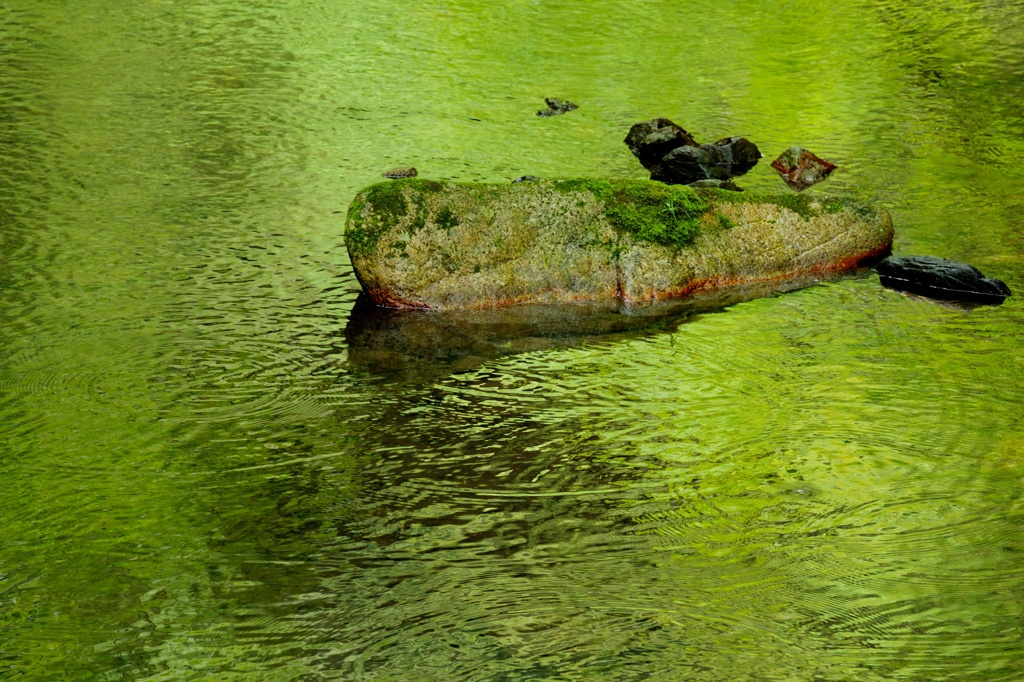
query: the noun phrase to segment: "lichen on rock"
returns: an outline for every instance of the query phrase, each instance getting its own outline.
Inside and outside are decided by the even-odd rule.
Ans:
[[[849,268],[887,251],[893,233],[888,215],[854,200],[790,195],[765,195],[667,185],[647,180],[544,180],[515,184],[442,183],[412,178],[374,185],[359,193],[350,206],[345,238],[356,274],[370,298],[378,305],[442,309],[498,306],[516,303],[619,299],[632,302],[683,295],[701,288],[727,286]]]

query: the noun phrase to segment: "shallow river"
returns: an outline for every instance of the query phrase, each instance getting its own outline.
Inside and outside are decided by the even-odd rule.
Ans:
[[[892,211],[898,252],[965,259],[1024,295],[1024,16],[1018,3],[1000,0],[877,0],[777,2],[554,0],[195,1],[7,0],[0,13],[0,680],[1019,680],[1024,678],[1024,310],[1020,297],[969,312],[884,290],[874,274],[617,331],[531,329],[380,317],[354,307],[359,290],[342,243],[344,213],[353,194],[395,165],[415,165],[426,178],[505,182],[517,176],[644,177],[622,140],[632,122],[667,115],[705,141],[742,133],[757,142],[768,157],[740,182],[749,189],[788,191],[766,163],[791,144],[803,144],[842,168],[810,193],[857,194]],[[545,96],[568,97],[582,106],[564,117],[538,118]]]

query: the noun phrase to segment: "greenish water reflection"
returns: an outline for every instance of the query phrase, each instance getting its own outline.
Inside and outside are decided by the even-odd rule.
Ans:
[[[508,2],[245,3],[241,2],[14,3],[0,5],[0,526],[0,679],[731,680],[1016,680],[1022,677],[1024,316],[1018,300],[968,313],[881,289],[873,275],[734,305],[729,310],[597,334],[488,336],[475,354],[433,352],[390,367],[360,360],[388,343],[351,315],[358,291],[340,240],[348,198],[393,165],[415,164],[424,177],[500,181],[523,175],[641,177],[622,141],[630,123],[657,115],[671,116],[703,139],[746,134],[770,156],[799,143],[842,166],[819,191],[854,193],[889,207],[897,227],[897,251],[965,259],[1023,291],[1024,19],[1013,4],[972,0],[828,3]],[[547,95],[570,97],[581,109],[549,120],[533,115]],[[763,163],[742,180],[750,189],[782,189]]]

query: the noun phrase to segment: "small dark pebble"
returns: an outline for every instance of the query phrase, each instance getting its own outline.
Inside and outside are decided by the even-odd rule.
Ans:
[[[399,179],[416,177],[418,173],[416,169],[412,167],[398,167],[390,170],[383,174],[385,178],[394,179]]]
[[[512,181],[514,183],[519,183],[535,181],[539,179],[537,176],[528,175],[524,175],[517,178]]]
[[[809,150],[798,146],[793,146],[786,150],[771,164],[771,168],[775,170],[789,187],[797,191],[803,190],[825,180],[838,166],[817,156]]]
[[[538,111],[536,115],[543,117],[548,117],[562,114],[577,109],[578,105],[570,101],[557,98],[545,98],[548,109]]]
[[[1007,285],[1000,280],[984,276],[979,270],[966,263],[929,256],[891,256],[876,266],[882,286],[939,300],[986,303],[996,305],[1001,304],[1011,293]]]

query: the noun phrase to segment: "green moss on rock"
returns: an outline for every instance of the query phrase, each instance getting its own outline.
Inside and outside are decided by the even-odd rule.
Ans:
[[[604,201],[612,196],[612,183],[609,181],[589,179],[565,179],[553,181],[553,188],[564,193],[575,192],[588,192],[592,194],[600,200]]]
[[[366,188],[351,203],[348,213],[348,227],[345,238],[351,252],[360,255],[368,255],[375,250],[381,236],[412,213],[406,230],[410,236],[426,225],[427,214],[426,195],[442,192],[446,185],[436,181],[414,178],[400,180],[381,182]],[[364,215],[368,206],[370,210],[370,216]]]
[[[711,188],[698,189],[639,179],[602,180],[582,178],[542,181],[512,188],[506,185],[486,184],[458,184],[460,191],[478,198],[482,205],[493,200],[496,194],[544,189],[580,195],[580,208],[588,202],[590,197],[600,203],[600,209],[610,225],[619,235],[659,245],[680,248],[691,245],[704,228],[729,230],[735,226],[733,220],[719,209],[729,205],[751,203],[776,205],[809,220],[816,215],[838,213],[849,208],[855,210],[862,219],[873,219],[874,210],[857,201],[832,197],[821,197],[793,194],[766,195],[741,193]],[[404,225],[404,230],[410,237],[427,226],[428,221],[448,232],[459,223],[459,219],[442,198],[435,204],[428,196],[442,193],[455,185],[417,178],[379,183],[368,187],[354,200],[350,208],[346,241],[353,254],[366,255],[373,252],[383,234],[397,225]]]
[[[350,205],[347,217],[347,227],[345,235],[345,241],[351,254],[366,255],[373,252],[383,231],[378,224],[376,229],[368,230],[363,215],[367,201],[366,191],[356,196]]]
[[[403,189],[407,183],[397,182],[386,182],[373,185],[367,189],[366,203],[372,205],[375,214],[392,223],[396,222],[405,216],[408,211],[408,206]]]
[[[438,213],[436,220],[439,227],[447,232],[459,224],[459,220],[448,206],[444,206]]]
[[[803,274],[847,267],[883,252],[891,245],[892,223],[885,211],[852,199],[819,196],[742,194],[718,189],[672,186],[647,180],[543,180],[519,185],[436,182],[415,178],[382,183],[363,189],[350,205],[345,238],[356,274],[376,304],[444,309],[532,302],[620,299],[634,302],[683,295],[720,282],[735,283],[781,280]]]
[[[769,203],[786,209],[808,220],[817,215],[839,213],[849,207],[859,209],[863,206],[855,201],[832,197],[823,198],[811,195],[783,194],[765,195],[740,193],[716,189],[702,190],[708,193],[713,193],[714,199],[717,203],[741,204],[754,202],[762,204]]]
[[[365,255],[373,253],[382,235],[405,216],[408,211],[408,205],[402,189],[404,182],[383,182],[368,187],[353,200],[348,213],[348,228],[344,237],[351,253]],[[369,206],[370,216],[365,215]]]
[[[689,245],[701,232],[700,219],[708,209],[708,203],[692,189],[647,181],[620,181],[613,185],[612,201],[606,201],[605,215],[616,229],[648,242],[669,246],[681,247]]]
[[[587,179],[556,180],[554,187],[562,192],[587,191],[604,204],[604,215],[620,234],[628,234],[645,241],[662,245],[681,247],[690,244],[701,231],[701,218],[709,207],[708,202],[691,188],[667,185],[647,180],[620,180],[606,181]]]

